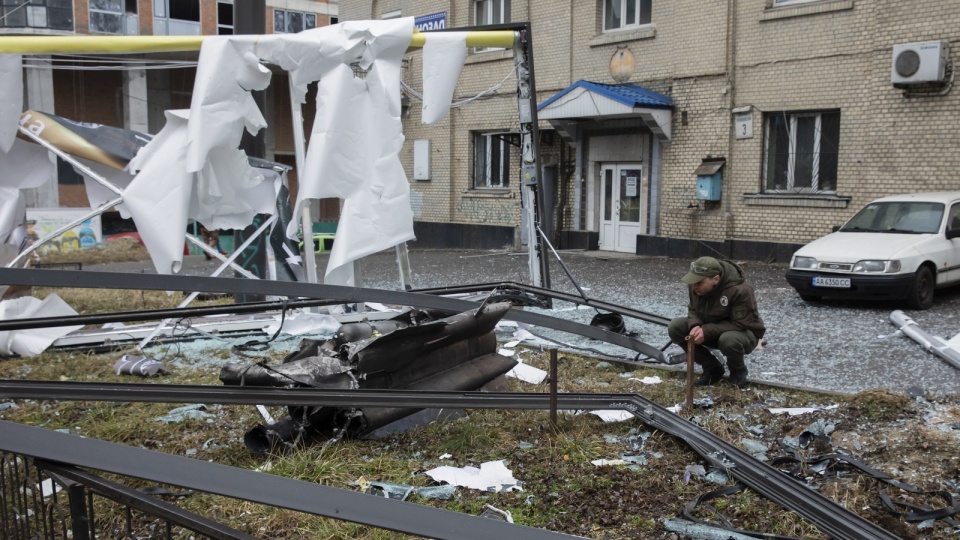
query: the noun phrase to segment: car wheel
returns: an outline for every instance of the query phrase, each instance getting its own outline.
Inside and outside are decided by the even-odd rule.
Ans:
[[[808,294],[799,294],[800,297],[803,301],[813,303],[821,301],[822,297],[820,296]]]
[[[917,271],[915,277],[914,282],[907,297],[907,304],[912,309],[924,310],[930,308],[933,303],[935,284],[935,279],[931,270],[926,266],[921,266]]]

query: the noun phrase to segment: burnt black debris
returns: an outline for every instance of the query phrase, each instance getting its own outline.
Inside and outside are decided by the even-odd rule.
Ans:
[[[331,339],[324,341],[304,340],[298,351],[287,356],[280,365],[271,366],[264,363],[228,364],[221,369],[220,380],[226,385],[288,387],[307,387],[346,390],[366,389],[446,390],[453,391],[477,390],[511,370],[518,362],[498,354],[494,327],[511,307],[508,303],[483,304],[478,310],[454,314],[414,310],[387,321],[350,323],[342,325]],[[293,406],[288,408],[288,416],[275,423],[255,426],[244,437],[246,448],[255,453],[287,449],[314,440],[347,437],[360,437],[421,410],[416,408],[360,408]]]

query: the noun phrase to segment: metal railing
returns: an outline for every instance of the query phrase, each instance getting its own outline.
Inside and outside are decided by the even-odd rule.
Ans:
[[[87,540],[97,538],[142,539],[204,538],[249,540],[254,537],[186,511],[146,493],[126,487],[75,467],[53,463],[20,454],[0,453],[0,538],[11,540],[54,540],[58,539]]]

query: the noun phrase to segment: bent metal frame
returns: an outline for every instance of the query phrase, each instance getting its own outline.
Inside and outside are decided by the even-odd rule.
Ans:
[[[517,81],[518,114],[520,129],[521,165],[523,218],[529,231],[538,231],[544,214],[542,177],[540,173],[539,138],[531,29],[529,23],[522,23],[469,28],[449,29],[444,31],[466,31],[466,46],[471,47],[494,47],[513,48]],[[127,54],[198,51],[206,36],[0,36],[0,54],[55,54],[62,53],[81,54]],[[541,235],[533,234],[528,244],[530,282],[535,286],[550,288],[549,267],[542,250]],[[45,143],[21,127],[21,133],[41,144],[75,166],[79,166],[96,181],[117,194],[117,198],[92,211],[89,217],[95,216],[121,203],[123,199],[119,189],[54,147]],[[302,170],[305,157],[305,138],[303,128],[301,104],[291,95],[291,113],[294,136],[295,159],[298,170]],[[304,264],[307,282],[318,282],[312,242],[305,242]],[[409,289],[410,270],[405,244],[397,246],[401,285]],[[305,236],[312,230],[312,217],[307,207],[302,215],[301,225]],[[414,32],[410,48],[422,48],[428,38],[426,33]],[[290,92],[294,93],[294,84],[290,83]],[[198,240],[187,238],[199,244]]]

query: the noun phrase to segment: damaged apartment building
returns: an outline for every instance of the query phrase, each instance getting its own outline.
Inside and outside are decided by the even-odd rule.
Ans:
[[[921,0],[906,2],[887,0],[603,0],[549,2],[544,0],[343,0],[338,4],[341,20],[411,17],[422,31],[529,22],[532,29],[545,211],[542,224],[557,247],[687,257],[706,245],[727,257],[787,261],[797,247],[830,231],[871,199],[902,192],[955,190],[956,148],[959,144],[960,94],[953,90],[954,60],[960,39],[960,4]],[[500,247],[526,244],[529,234],[521,220],[518,109],[513,51],[506,49],[470,49],[454,98],[456,108],[438,125],[422,126],[417,84],[422,68],[422,52],[408,52],[402,76],[410,88],[404,101],[404,164],[409,179],[419,247]]]

